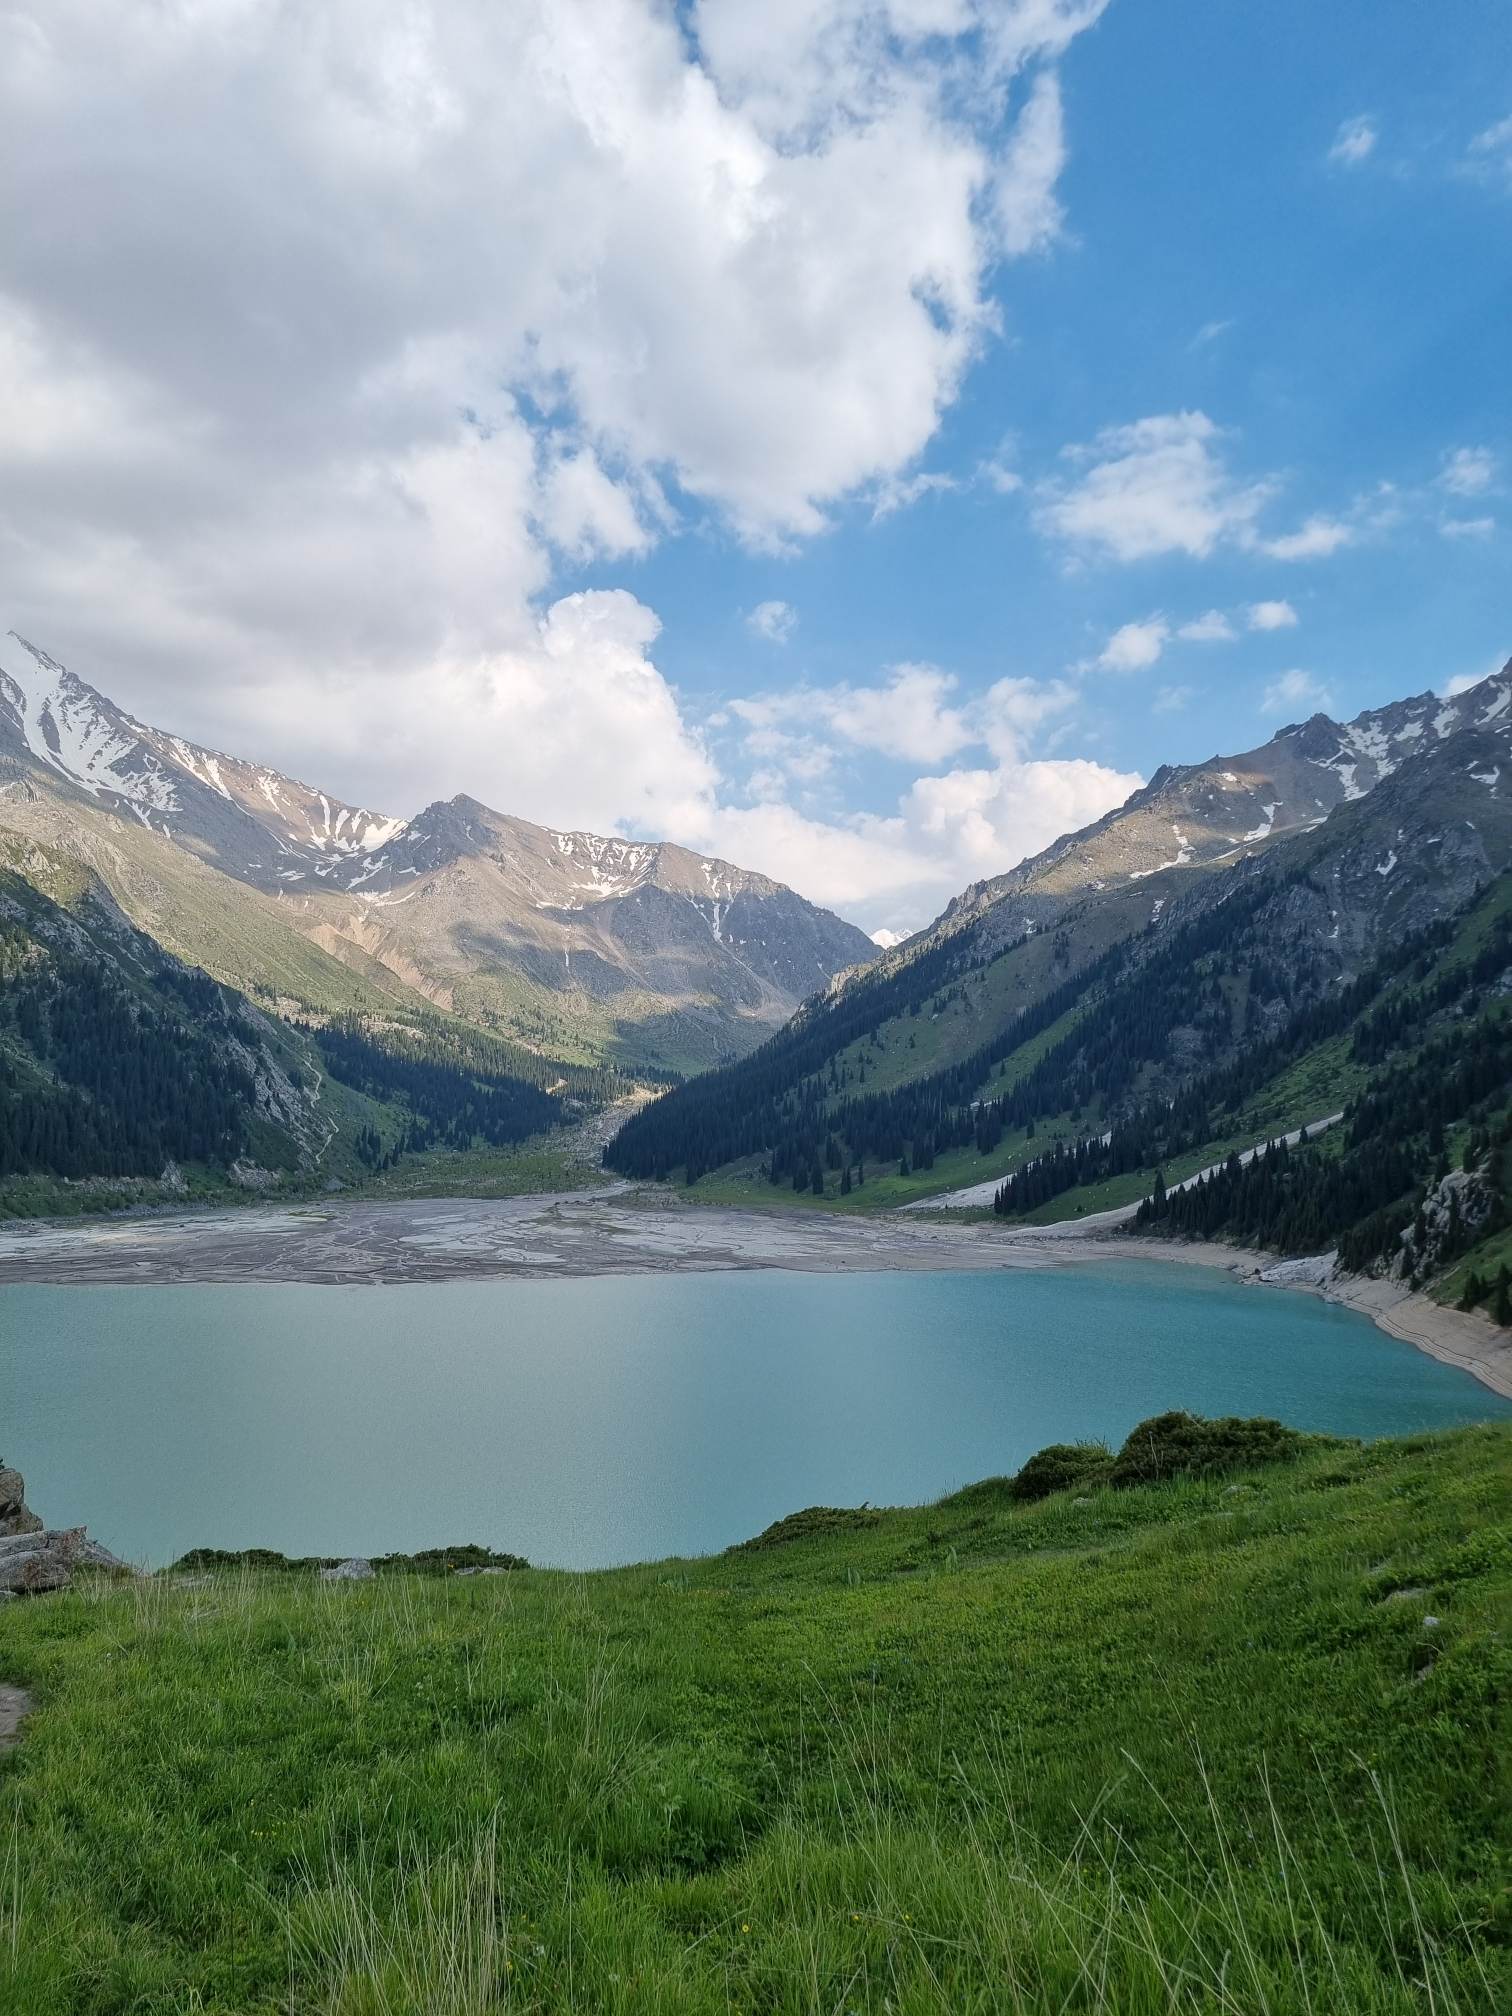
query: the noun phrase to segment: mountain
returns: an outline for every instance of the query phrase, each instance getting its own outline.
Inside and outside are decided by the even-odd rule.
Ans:
[[[1216,756],[1195,765],[1160,768],[1124,805],[999,877],[973,884],[949,905],[931,931],[948,931],[968,918],[991,920],[982,942],[1003,942],[1027,930],[1051,927],[1069,906],[1085,896],[1183,867],[1205,868],[1229,862],[1273,839],[1315,829],[1341,806],[1357,801],[1403,766],[1468,731],[1507,732],[1512,704],[1512,668],[1448,700],[1428,693],[1361,714],[1343,725],[1320,713],[1282,729],[1267,743],[1240,755]]]
[[[624,1174],[788,1186],[836,1201],[863,1181],[873,1204],[1010,1173],[1044,1158],[1046,1140],[1099,1147],[1081,1166],[1105,1181],[1142,1165],[1109,1168],[1110,1155],[1191,1154],[1223,1145],[1224,1130],[1335,1111],[1350,1080],[1343,1056],[1354,1022],[1400,986],[1414,959],[1447,957],[1456,929],[1485,933],[1507,896],[1512,850],[1512,666],[1449,703],[1424,696],[1341,725],[1317,716],[1250,754],[1162,772],[1120,810],[953,903],[933,927],[810,1004],[753,1056],[671,1093],[624,1126],[605,1158]],[[1499,1015],[1499,967],[1453,996],[1445,1015]],[[1401,1011],[1401,1026],[1419,1039],[1433,1017]]]
[[[129,1193],[142,1180],[171,1195],[188,1187],[184,1170],[215,1170],[220,1178],[256,1187],[278,1172],[317,1167],[338,1133],[334,1100],[322,1098],[308,1043],[202,973],[174,959],[130,924],[103,887],[75,864],[29,843],[10,841],[0,847],[0,1178],[101,1179]]]
[[[421,1000],[556,1056],[684,1070],[743,1053],[786,1020],[805,997],[877,952],[865,934],[767,878],[674,846],[541,828],[462,797],[432,804],[407,821],[348,804],[296,780],[139,722],[43,651],[12,633],[0,651],[0,824],[85,857],[137,923],[219,977],[256,991],[264,975],[242,957],[234,915],[267,951],[262,965],[299,974],[298,1003],[321,1012],[345,990],[326,962],[340,963],[377,999]]]

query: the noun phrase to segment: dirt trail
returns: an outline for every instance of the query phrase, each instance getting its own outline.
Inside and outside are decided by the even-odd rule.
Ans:
[[[20,1726],[33,1704],[30,1696],[22,1689],[0,1685],[0,1753],[7,1751],[20,1742]]]

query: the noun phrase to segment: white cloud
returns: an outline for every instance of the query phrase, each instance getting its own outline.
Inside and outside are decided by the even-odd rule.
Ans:
[[[1450,677],[1439,690],[1444,698],[1453,698],[1471,690],[1503,669],[1503,661],[1498,659],[1481,671],[1457,674]]]
[[[1221,610],[1211,609],[1202,615],[1181,625],[1176,634],[1182,640],[1192,642],[1224,642],[1233,641],[1237,634],[1227,616]]]
[[[993,193],[998,240],[1006,255],[1019,256],[1044,249],[1060,235],[1064,216],[1055,191],[1067,157],[1059,83],[1053,71],[1043,71],[1036,80],[1027,103],[1019,116],[994,181]]]
[[[1293,533],[1254,541],[1257,549],[1272,558],[1288,561],[1327,557],[1336,551],[1355,542],[1357,534],[1353,526],[1339,519],[1322,514],[1313,514]]]
[[[885,478],[878,486],[874,495],[872,517],[875,522],[911,505],[928,495],[950,492],[958,487],[955,477],[943,472],[918,472],[909,477],[893,476]]]
[[[1127,562],[1177,552],[1205,559],[1223,541],[1251,541],[1256,517],[1274,489],[1272,482],[1242,483],[1228,472],[1221,450],[1222,431],[1201,411],[1153,416],[1102,431],[1090,445],[1064,451],[1078,475],[1041,485],[1037,519],[1041,527],[1077,547]]]
[[[1369,115],[1359,115],[1344,120],[1339,127],[1328,154],[1329,161],[1351,167],[1357,166],[1368,158],[1377,145],[1379,134],[1375,121]]]
[[[677,837],[771,874],[873,930],[907,933],[925,924],[968,882],[1000,873],[1064,833],[1089,823],[1124,800],[1143,780],[1086,760],[1035,760],[964,769],[919,779],[902,794],[895,812],[813,819],[784,802],[722,809],[705,827]]]
[[[1217,340],[1235,326],[1233,318],[1211,320],[1200,326],[1193,338],[1189,347],[1194,350],[1204,348]]]
[[[1162,685],[1157,691],[1153,704],[1154,712],[1163,714],[1183,711],[1198,690],[1188,684]]]
[[[773,644],[784,645],[789,641],[797,625],[799,613],[788,603],[781,600],[766,600],[755,606],[746,617],[746,627],[755,635]]]
[[[1297,627],[1299,620],[1297,612],[1287,600],[1277,599],[1259,601],[1249,605],[1246,611],[1246,618],[1249,629],[1253,631],[1268,632]]]
[[[968,881],[995,874],[1122,802],[1140,779],[1092,761],[1035,757],[1031,748],[1037,732],[1075,707],[1079,692],[1071,683],[1005,676],[969,704],[955,702],[955,680],[932,666],[902,666],[873,688],[797,689],[734,700],[724,712],[743,725],[742,755],[757,766],[745,781],[750,805],[709,804],[704,822],[674,836],[764,870],[875,929],[909,932],[922,926]],[[918,764],[982,747],[990,761],[913,779],[888,815],[800,809],[789,800],[794,750],[817,749],[834,754],[824,736],[845,748],[871,750]]]
[[[1000,495],[1014,494],[1024,488],[1023,477],[999,459],[987,459],[979,465],[978,476],[992,489]]]
[[[1295,669],[1286,672],[1265,687],[1262,702],[1262,712],[1275,713],[1305,709],[1312,712],[1328,709],[1333,704],[1329,690],[1308,671]]]
[[[11,619],[66,658],[88,663],[144,718],[239,747],[392,811],[461,787],[538,816],[655,830],[718,798],[711,768],[627,607],[551,600],[559,565],[632,559],[702,513],[754,544],[781,546],[822,530],[840,501],[908,481],[999,314],[988,285],[1003,255],[1041,245],[1058,226],[1052,180],[1065,146],[1051,64],[1101,12],[1102,0],[709,0],[689,13],[653,0],[330,0],[317,11],[261,0],[102,9],[89,0],[16,0],[0,87],[8,166],[0,191],[0,565]],[[573,735],[559,736],[542,695],[555,679]]]
[[[1476,135],[1470,144],[1469,155],[1471,168],[1478,173],[1505,178],[1508,187],[1512,189],[1512,114]]]
[[[1169,625],[1163,616],[1156,615],[1149,618],[1124,624],[1112,634],[1096,661],[1100,669],[1123,673],[1149,668],[1158,661],[1171,634]]]
[[[1446,518],[1440,521],[1439,529],[1442,537],[1454,539],[1487,539],[1495,533],[1496,521],[1491,516],[1481,516],[1476,518],[1462,519]]]
[[[943,761],[981,737],[975,725],[949,700],[957,685],[955,677],[932,665],[902,664],[890,669],[883,684],[876,686],[803,687],[731,701],[728,711],[742,720],[756,737],[795,721],[806,730],[821,729],[852,745],[899,760],[927,765]],[[771,747],[757,742],[754,754],[771,754]]]
[[[1457,496],[1468,497],[1481,495],[1491,488],[1496,476],[1497,465],[1495,455],[1488,448],[1465,446],[1446,453],[1438,479],[1440,487]]]

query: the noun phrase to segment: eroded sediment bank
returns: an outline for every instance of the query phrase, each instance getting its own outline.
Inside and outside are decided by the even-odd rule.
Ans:
[[[300,1282],[313,1284],[404,1283],[486,1278],[542,1278],[771,1268],[810,1272],[1042,1269],[1089,1261],[1148,1259],[1219,1267],[1241,1280],[1317,1293],[1369,1316],[1378,1326],[1512,1398],[1512,1342],[1484,1317],[1449,1310],[1394,1283],[1363,1280],[1321,1281],[1268,1255],[1215,1244],[1132,1238],[1119,1229],[1124,1212],[1052,1226],[1011,1228],[902,1214],[850,1216],[692,1206],[667,1193],[620,1188],[494,1200],[430,1199],[21,1223],[0,1229],[0,1283]]]

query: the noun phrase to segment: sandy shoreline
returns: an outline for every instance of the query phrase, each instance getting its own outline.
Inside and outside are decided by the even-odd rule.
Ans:
[[[1239,1281],[1313,1292],[1367,1316],[1383,1330],[1462,1370],[1503,1396],[1512,1397],[1512,1340],[1481,1315],[1450,1311],[1389,1281],[1324,1280],[1318,1263],[1277,1263],[1275,1256],[1214,1244],[1137,1239],[1119,1232],[1122,1211],[1054,1226],[1013,1228],[900,1214],[858,1218],[687,1205],[671,1194],[616,1189],[491,1200],[434,1199],[176,1213],[89,1221],[28,1221],[0,1228],[0,1284],[243,1283],[373,1284],[761,1269],[819,1272],[1045,1269],[1090,1261],[1152,1260],[1221,1268]]]

